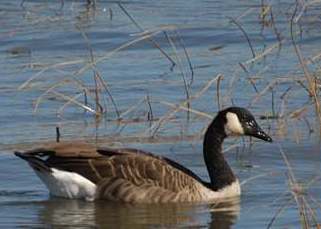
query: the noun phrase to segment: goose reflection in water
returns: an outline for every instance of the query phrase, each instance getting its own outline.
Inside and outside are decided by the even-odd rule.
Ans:
[[[240,197],[226,199],[221,202],[216,202],[212,204],[200,205],[190,204],[142,205],[121,204],[112,202],[102,201],[88,202],[76,200],[51,199],[40,204],[44,206],[38,212],[40,224],[51,227],[75,227],[79,228],[83,227],[104,228],[108,227],[113,228],[132,228],[169,227],[171,228],[181,226],[190,226],[214,228],[229,228],[236,223],[240,212]]]

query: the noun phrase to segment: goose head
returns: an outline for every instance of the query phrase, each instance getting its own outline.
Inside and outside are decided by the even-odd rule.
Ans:
[[[239,136],[243,135],[247,136],[251,136],[268,142],[272,142],[272,138],[267,134],[263,131],[257,123],[254,117],[247,109],[239,107],[230,107],[226,109],[219,112],[218,117],[222,118],[223,119],[224,127],[224,131],[226,136]]]

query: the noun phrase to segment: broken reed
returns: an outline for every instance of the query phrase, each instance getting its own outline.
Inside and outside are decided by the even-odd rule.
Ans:
[[[294,169],[291,164],[285,152],[279,144],[279,151],[282,158],[287,168],[287,176],[288,188],[277,201],[280,205],[272,217],[267,225],[268,229],[273,227],[277,220],[282,217],[282,215],[286,209],[293,207],[293,204],[295,204],[297,208],[298,212],[298,217],[300,224],[301,228],[307,229],[312,228],[321,228],[320,220],[317,215],[316,210],[318,207],[321,211],[321,202],[313,197],[313,195],[309,194],[309,189],[320,177],[315,177],[303,183],[298,181],[295,175]]]

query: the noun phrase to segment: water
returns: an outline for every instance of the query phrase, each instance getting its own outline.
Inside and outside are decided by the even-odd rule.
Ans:
[[[235,227],[254,228],[267,227],[277,215],[272,226],[298,228],[301,224],[298,207],[290,191],[289,178],[292,170],[296,180],[306,188],[303,195],[307,203],[315,213],[315,218],[308,219],[313,227],[320,219],[320,153],[318,129],[313,106],[304,88],[293,79],[304,79],[289,36],[289,16],[293,9],[290,1],[271,1],[277,29],[284,38],[281,49],[275,48],[264,58],[251,65],[246,63],[252,56],[248,43],[236,25],[229,22],[228,17],[237,18],[250,37],[254,50],[258,54],[279,42],[272,27],[265,27],[262,33],[259,18],[261,1],[250,2],[191,1],[136,1],[124,2],[123,6],[144,29],[156,31],[165,26],[176,27],[167,31],[175,46],[175,51],[164,34],[160,33],[153,38],[173,59],[177,64],[171,71],[171,64],[150,41],[141,41],[114,54],[110,58],[97,63],[97,68],[107,84],[121,114],[133,106],[139,108],[123,116],[124,123],[113,122],[117,115],[108,96],[104,96],[103,107],[107,103],[108,113],[99,121],[77,105],[67,104],[61,96],[50,93],[41,100],[35,114],[34,110],[38,98],[49,88],[67,79],[54,90],[83,102],[82,90],[75,80],[88,87],[94,87],[92,68],[75,75],[90,59],[88,44],[97,59],[127,42],[138,39],[141,31],[131,21],[115,2],[100,1],[95,9],[88,7],[81,1],[65,1],[64,5],[39,1],[25,1],[21,7],[20,1],[0,1],[0,107],[1,138],[0,149],[0,225],[5,228],[18,227],[107,227],[180,227],[187,226],[221,228]],[[269,129],[276,143],[271,144],[256,142],[251,149],[248,140],[241,140],[238,147],[228,151],[226,155],[231,166],[242,182],[242,197],[231,202],[203,205],[192,205],[188,204],[144,206],[128,205],[100,201],[93,203],[52,198],[27,164],[12,155],[12,150],[33,148],[37,144],[55,140],[55,126],[61,127],[62,139],[84,139],[104,145],[111,144],[141,148],[172,158],[194,171],[204,179],[208,179],[201,154],[202,148],[199,134],[211,119],[191,113],[189,122],[185,111],[178,112],[160,126],[155,139],[150,139],[149,127],[153,125],[171,109],[166,103],[178,104],[186,98],[182,72],[187,82],[191,82],[191,73],[183,46],[187,50],[194,72],[194,78],[190,90],[191,95],[197,94],[206,83],[220,73],[224,75],[220,85],[220,104],[226,106],[230,105],[249,106],[257,117],[275,112],[286,114],[284,119],[276,120],[263,119],[258,121],[264,129]],[[302,34],[297,33],[296,38],[305,57],[313,57],[319,53],[320,27],[317,20],[319,4],[314,4],[300,19]],[[193,109],[212,115],[218,108],[216,93],[217,82],[214,82],[210,89],[191,103]],[[257,95],[249,79],[255,80],[255,85],[259,92],[276,79],[284,79],[273,87],[273,106],[271,90],[253,102]],[[155,122],[146,121],[149,113],[148,96]],[[287,166],[280,152],[280,145],[289,160],[291,168]],[[298,119],[291,116],[298,108],[304,108]],[[18,90],[29,77],[35,77],[24,89]],[[316,63],[308,66],[311,71],[318,71],[318,58]],[[94,100],[89,97],[89,106],[95,107]],[[235,140],[226,142],[226,147],[233,145]],[[81,31],[87,35],[89,42],[81,35]],[[73,64],[66,64],[70,61],[78,62]],[[241,62],[246,71],[240,67]]]

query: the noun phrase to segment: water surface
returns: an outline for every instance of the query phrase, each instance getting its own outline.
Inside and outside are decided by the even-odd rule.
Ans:
[[[312,226],[320,221],[320,161],[319,130],[311,100],[299,81],[305,82],[290,37],[289,19],[294,8],[291,1],[271,1],[276,28],[282,35],[282,45],[273,49],[266,56],[251,64],[252,54],[247,41],[237,25],[230,22],[230,17],[236,19],[245,30],[251,41],[255,54],[259,55],[280,42],[273,27],[263,27],[260,18],[261,2],[217,1],[123,1],[123,6],[141,27],[148,31],[162,31],[152,38],[176,63],[176,67],[148,40],[138,42],[113,54],[110,58],[97,63],[96,68],[107,83],[121,114],[133,107],[138,107],[122,117],[124,122],[116,122],[117,115],[107,94],[103,94],[104,99],[102,103],[109,110],[98,122],[94,115],[75,105],[67,104],[63,97],[50,92],[38,103],[37,99],[52,86],[56,92],[84,101],[80,84],[90,89],[94,89],[93,68],[78,73],[90,60],[90,48],[96,60],[122,45],[141,36],[141,31],[114,1],[98,1],[96,8],[87,6],[83,1],[45,2],[27,0],[21,5],[21,1],[1,1],[0,6],[0,121],[1,125],[0,140],[0,224],[2,228],[23,227],[114,227],[178,227],[191,226],[209,228],[227,228],[231,227],[256,228],[266,227],[273,222],[273,226],[296,228],[301,225],[298,207],[293,195],[290,177],[293,172],[297,182],[305,188],[300,195]],[[182,74],[190,85],[189,94],[194,95],[220,73],[224,78],[220,83],[220,106],[234,105],[249,107],[262,127],[268,130],[275,142],[271,144],[256,141],[252,148],[248,140],[230,140],[226,142],[226,148],[238,144],[226,153],[229,163],[242,182],[242,196],[238,199],[224,203],[195,205],[187,204],[165,205],[129,205],[98,201],[93,203],[82,201],[51,198],[46,189],[25,162],[13,156],[14,149],[28,149],[45,142],[55,140],[55,127],[59,125],[63,140],[74,139],[84,139],[102,145],[132,146],[172,158],[194,171],[204,179],[208,179],[202,156],[202,131],[218,109],[217,92],[217,81],[201,96],[191,102],[192,108],[208,115],[188,114],[183,111],[176,112],[158,130],[154,138],[149,138],[157,121],[173,110],[168,104],[179,104],[187,98]],[[305,12],[296,27],[296,39],[305,57],[312,58],[320,52],[320,34],[318,16],[318,3]],[[257,97],[273,80],[280,80],[266,94]],[[284,114],[282,119],[265,119],[273,113]],[[194,72],[193,79],[184,48],[187,52]],[[290,163],[290,168],[281,156],[281,147]],[[308,66],[311,71],[318,71],[317,57],[316,63]],[[151,106],[154,122],[148,121]],[[35,78],[22,88],[23,83],[31,77]],[[292,112],[302,108],[301,112],[297,117]],[[95,108],[94,100],[90,99],[88,105]],[[82,33],[87,34],[87,42]]]

